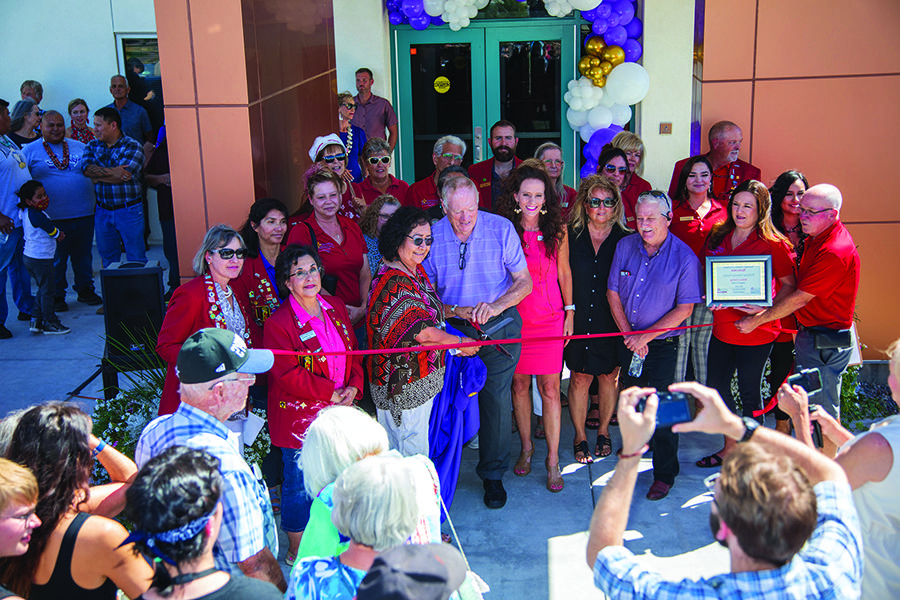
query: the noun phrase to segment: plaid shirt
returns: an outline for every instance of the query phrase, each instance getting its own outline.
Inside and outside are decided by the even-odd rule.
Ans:
[[[95,182],[94,186],[98,204],[109,206],[121,205],[141,197],[141,182],[144,157],[141,145],[133,139],[123,135],[111,148],[99,140],[92,140],[85,147],[81,166],[82,174],[87,166],[94,165],[106,168],[124,166],[132,175],[132,180],[116,183]]]
[[[175,413],[155,418],[142,432],[136,450],[136,462],[140,468],[152,457],[172,446],[181,445],[206,451],[221,461],[220,470],[225,483],[221,500],[224,508],[223,522],[216,547],[230,564],[242,562],[268,547],[277,558],[278,543],[274,517],[268,493],[260,478],[255,475],[240,453],[240,437],[211,415],[181,402]]]
[[[612,598],[630,599],[651,598],[655,600],[724,598],[745,600],[755,598],[795,600],[803,598],[859,599],[862,568],[862,537],[857,514],[849,485],[825,481],[815,486],[818,514],[818,524],[808,543],[789,563],[780,568],[754,572],[729,573],[695,581],[688,579],[669,581],[646,569],[630,551],[621,546],[607,546],[598,555],[594,568],[594,584]]]

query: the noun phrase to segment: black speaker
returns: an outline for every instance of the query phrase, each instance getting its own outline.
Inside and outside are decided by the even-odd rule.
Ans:
[[[163,285],[163,270],[157,261],[150,261],[146,265],[139,263],[115,263],[100,271],[100,278],[103,301],[106,336],[105,358],[111,362],[125,366],[134,352],[146,352],[155,356],[155,345],[165,312]]]

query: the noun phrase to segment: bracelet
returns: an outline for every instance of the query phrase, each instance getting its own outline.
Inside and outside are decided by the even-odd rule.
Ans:
[[[574,304],[564,305],[564,311],[575,311],[576,308]]]
[[[458,307],[458,304],[455,304],[450,307],[450,311],[451,315],[455,315],[456,308]]]
[[[106,446],[107,445],[105,441],[101,440],[100,440],[99,444],[96,446],[92,452],[92,458],[96,458],[102,451]]]
[[[622,454],[622,448],[619,448],[616,453],[617,457],[620,459],[625,459],[637,457],[641,456],[649,450],[649,446],[646,442],[637,452],[630,454]]]
[[[461,345],[463,344],[462,336],[458,336],[460,346]]]

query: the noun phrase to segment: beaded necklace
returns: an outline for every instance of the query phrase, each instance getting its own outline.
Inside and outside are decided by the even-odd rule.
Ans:
[[[207,274],[204,278],[209,306],[209,316],[217,328],[227,329],[240,335],[249,344],[250,338],[243,315],[239,307],[235,305],[237,301],[227,302],[233,295],[231,288],[221,286],[213,281],[211,276]]]
[[[65,140],[62,141],[63,153],[63,157],[62,162],[57,158],[51,147],[46,140],[42,142],[45,151],[51,159],[53,163],[59,170],[63,171],[68,168],[70,158],[68,145]]]

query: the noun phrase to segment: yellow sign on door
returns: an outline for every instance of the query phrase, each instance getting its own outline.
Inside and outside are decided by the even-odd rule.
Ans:
[[[438,76],[434,81],[434,88],[438,93],[443,94],[448,92],[450,88],[450,82],[448,78],[444,76]]]

